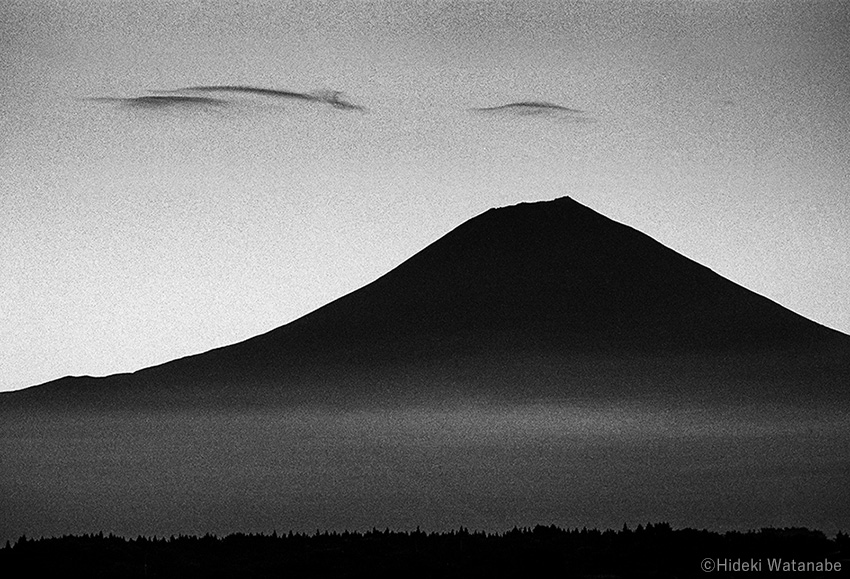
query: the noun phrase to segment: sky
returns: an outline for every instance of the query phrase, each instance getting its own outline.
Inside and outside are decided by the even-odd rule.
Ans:
[[[492,207],[567,196],[643,232],[738,283],[828,327],[850,334],[850,2],[391,2],[3,1],[0,10],[0,390],[18,389],[68,375],[101,375],[131,371],[249,338],[285,324],[374,280],[466,220]]]

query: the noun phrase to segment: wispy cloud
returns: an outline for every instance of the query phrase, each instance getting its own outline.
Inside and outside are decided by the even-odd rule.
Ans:
[[[227,104],[226,100],[216,98],[193,96],[169,95],[149,95],[151,96],[131,97],[95,97],[87,99],[94,102],[113,103],[136,108],[164,108],[185,107],[183,108],[214,106],[222,106]]]
[[[161,92],[178,93],[184,92],[221,93],[226,93],[247,94],[267,97],[302,100],[311,100],[311,97],[305,93],[264,88],[240,85],[203,85],[201,86],[192,86]]]
[[[243,85],[199,85],[170,90],[151,91],[149,95],[130,97],[93,97],[84,100],[103,103],[112,103],[140,109],[189,109],[193,108],[220,107],[228,105],[250,107],[258,105],[255,97],[266,100],[280,100],[299,101],[304,103],[328,105],[340,110],[366,112],[366,108],[345,99],[341,91],[329,90],[319,90],[307,93],[258,87]]]
[[[544,101],[519,101],[496,106],[472,108],[468,110],[474,113],[520,116],[543,116],[576,122],[593,122],[594,120],[585,110],[568,107]]]
[[[343,93],[341,91],[327,90],[321,90],[310,93],[314,101],[324,103],[343,110],[354,110],[362,112],[366,112],[368,110],[363,106],[354,104],[346,100],[342,97]]]
[[[166,92],[173,93],[226,93],[258,96],[272,98],[295,100],[329,105],[339,109],[363,112],[367,111],[365,107],[352,103],[345,99],[341,91],[329,90],[320,90],[307,93],[258,87],[242,85],[204,85],[186,87]]]

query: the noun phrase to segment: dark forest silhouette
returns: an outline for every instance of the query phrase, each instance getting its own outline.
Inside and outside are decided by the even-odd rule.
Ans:
[[[61,577],[77,576],[98,577],[283,577],[287,576],[334,577],[519,577],[523,576],[594,577],[672,577],[711,576],[700,568],[704,559],[723,560],[762,561],[762,570],[745,576],[776,576],[768,570],[768,560],[839,563],[841,571],[819,574],[795,572],[793,576],[841,576],[850,566],[850,537],[841,531],[832,540],[823,533],[802,528],[762,529],[758,531],[721,533],[690,529],[673,530],[667,522],[614,530],[562,529],[552,525],[510,530],[504,533],[472,532],[465,528],[441,533],[383,531],[268,534],[234,534],[221,538],[212,535],[127,539],[112,535],[97,534],[33,540],[24,537],[0,550],[0,568],[6,577],[28,576]],[[730,577],[736,574],[719,572]]]

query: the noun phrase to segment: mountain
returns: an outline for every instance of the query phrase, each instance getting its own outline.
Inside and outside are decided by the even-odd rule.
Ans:
[[[25,390],[0,395],[0,406],[41,405],[102,407],[329,404],[363,404],[467,398],[690,402],[717,404],[785,403],[847,406],[849,398],[845,385],[850,383],[850,337],[814,323],[726,279],[640,233],[567,198],[492,209],[464,223],[381,278],[289,324],[240,343],[135,372],[100,378],[65,378]]]

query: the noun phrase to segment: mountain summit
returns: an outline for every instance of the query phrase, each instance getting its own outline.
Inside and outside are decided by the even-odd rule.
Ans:
[[[850,382],[850,338],[808,320],[724,278],[629,227],[609,219],[566,196],[549,202],[527,203],[490,210],[466,222],[379,279],[291,323],[243,342],[133,373],[102,378],[68,378],[0,397],[0,402],[50,399],[98,404],[274,404],[383,397],[428,398],[472,393],[484,396],[631,399],[675,397],[713,401],[762,400],[777,395],[823,402],[848,399],[843,385]]]

